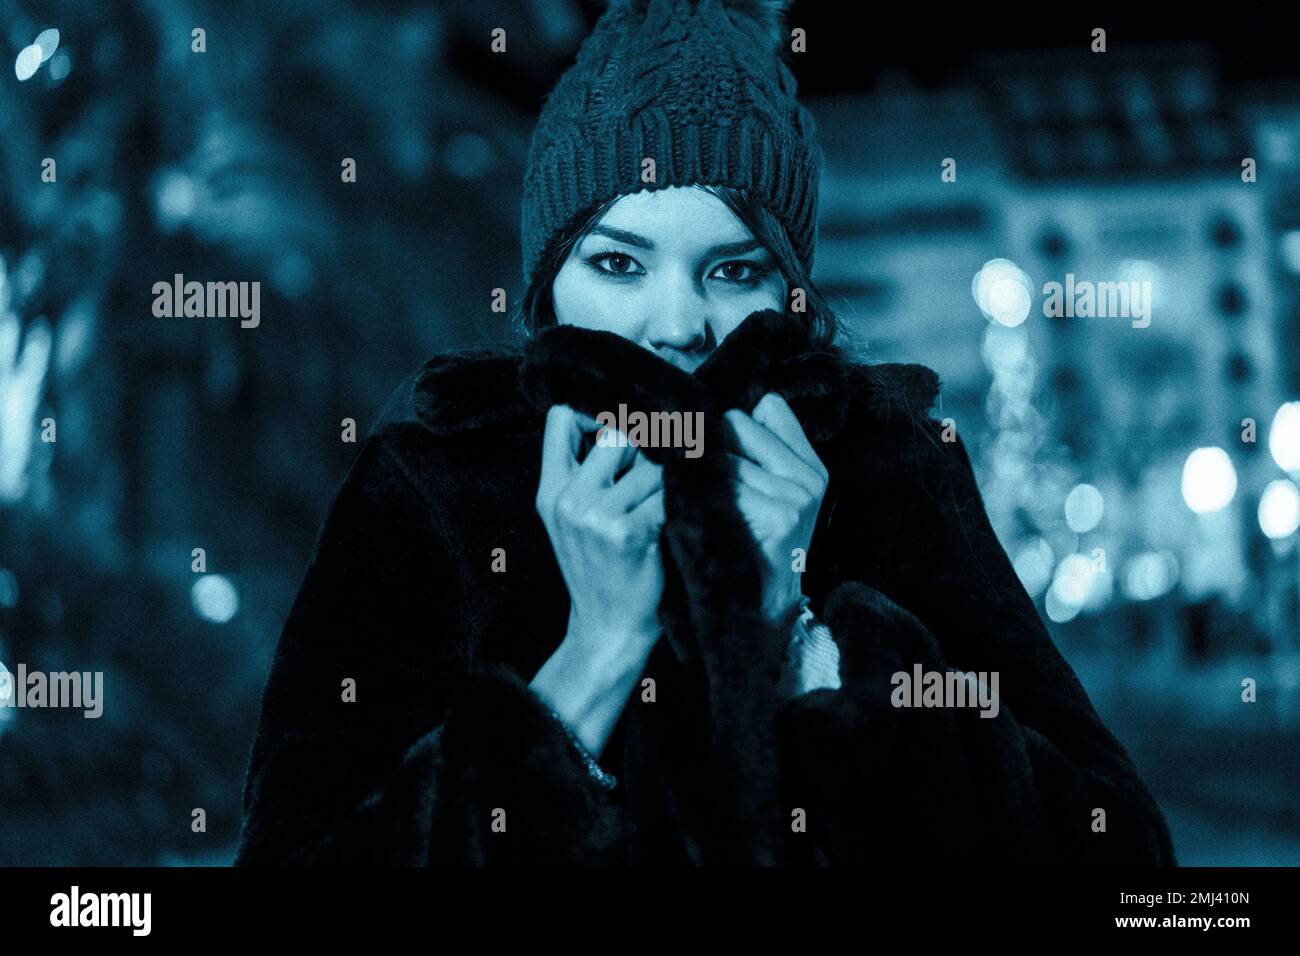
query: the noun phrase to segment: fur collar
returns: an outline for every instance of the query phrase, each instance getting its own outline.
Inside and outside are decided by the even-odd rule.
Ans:
[[[842,431],[857,405],[876,418],[904,418],[928,410],[939,385],[935,372],[918,365],[857,365],[837,353],[814,350],[801,324],[790,315],[765,310],[750,314],[692,375],[617,334],[563,325],[547,329],[519,350],[484,350],[439,356],[425,365],[415,383],[414,410],[424,425],[436,433],[450,435],[526,425],[537,430],[551,404],[566,404],[592,417],[625,404],[630,411],[703,413],[702,455],[688,459],[684,449],[644,447],[645,454],[663,465],[666,519],[661,539],[666,581],[660,611],[663,634],[646,667],[657,683],[657,704],[629,709],[624,761],[633,818],[668,817],[697,863],[779,863],[785,819],[772,770],[779,756],[775,736],[776,682],[790,637],[788,626],[766,622],[761,607],[764,568],[761,553],[733,499],[734,465],[727,453],[729,428],[722,413],[731,407],[750,411],[765,392],[775,390],[787,399],[813,444],[828,442]]]
[[[412,407],[418,419],[435,434],[450,435],[539,424],[554,398],[546,382],[554,372],[566,376],[580,391],[610,396],[602,409],[616,409],[620,401],[644,411],[715,407],[751,410],[765,392],[776,390],[788,401],[813,443],[829,440],[841,431],[853,406],[878,419],[904,419],[928,411],[937,396],[940,381],[932,370],[919,364],[857,364],[837,352],[815,351],[803,326],[791,316],[768,310],[749,315],[692,375],[614,333],[564,326],[547,329],[523,346],[500,345],[443,353],[428,360],[416,376]]]

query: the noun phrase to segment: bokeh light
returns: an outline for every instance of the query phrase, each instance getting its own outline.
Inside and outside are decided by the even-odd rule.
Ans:
[[[1094,576],[1084,601],[1083,610],[1093,612],[1103,609],[1113,598],[1115,587],[1115,578],[1108,567],[1094,567]]]
[[[40,51],[40,61],[44,62],[50,59],[59,45],[60,34],[57,29],[51,28],[43,31],[36,37],[34,44]]]
[[[1034,539],[1022,548],[1016,555],[1013,566],[1025,589],[1031,596],[1038,597],[1051,581],[1054,556],[1050,547],[1045,540],[1040,537]]]
[[[1205,447],[1194,450],[1186,460],[1183,471],[1181,488],[1184,501],[1191,510],[1199,514],[1213,513],[1227,506],[1234,497],[1237,487],[1237,475],[1230,458],[1223,449],[1216,447]]]
[[[19,81],[26,81],[34,75],[42,62],[41,48],[34,44],[22,49],[18,54],[15,61],[15,73]]]
[[[1027,330],[1023,325],[1011,327],[996,323],[990,323],[985,328],[981,346],[981,355],[989,371],[995,375],[1002,375],[1012,372],[1029,357],[1029,343]]]
[[[1031,283],[1027,274],[1012,261],[1002,258],[987,261],[972,280],[972,294],[977,304],[986,317],[1004,326],[1013,327],[1020,325],[1028,316],[1032,303]]]
[[[1098,525],[1103,515],[1104,509],[1103,497],[1097,488],[1089,484],[1080,484],[1071,490],[1064,503],[1064,510],[1067,523],[1072,530],[1080,534],[1090,531]]]
[[[1081,605],[1067,604],[1060,600],[1054,589],[1049,589],[1045,597],[1044,608],[1050,620],[1055,623],[1066,623],[1078,615],[1081,609]]]
[[[1125,566],[1121,580],[1121,589],[1124,595],[1133,601],[1146,601],[1153,600],[1169,592],[1177,582],[1179,571],[1177,560],[1172,553],[1148,551],[1134,556]]]
[[[1066,556],[1059,564],[1050,590],[1060,604],[1078,608],[1083,606],[1094,583],[1096,572],[1092,563],[1085,555],[1074,553]]]
[[[70,73],[72,68],[72,60],[69,54],[61,51],[54,56],[50,61],[49,68],[51,78],[56,84],[65,79]]]
[[[1269,483],[1261,496],[1258,509],[1258,517],[1260,528],[1267,537],[1277,540],[1284,539],[1295,533],[1300,526],[1300,491],[1294,483],[1287,479],[1279,479]]]
[[[178,169],[167,169],[159,174],[154,185],[154,202],[158,224],[165,232],[174,232],[194,215],[198,202],[198,190],[193,178]]]
[[[1274,416],[1269,435],[1269,451],[1275,461],[1283,470],[1294,473],[1300,472],[1300,402],[1294,401],[1283,404]]]
[[[198,616],[210,622],[219,624],[228,623],[239,611],[239,596],[233,584],[227,577],[217,574],[205,574],[198,578],[192,586],[191,597],[193,607]]]

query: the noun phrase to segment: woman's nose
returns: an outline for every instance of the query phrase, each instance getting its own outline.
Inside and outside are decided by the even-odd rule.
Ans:
[[[647,327],[647,338],[649,346],[658,353],[698,353],[705,349],[710,339],[710,324],[707,304],[704,298],[693,290],[679,288],[665,293],[658,306],[654,309]]]

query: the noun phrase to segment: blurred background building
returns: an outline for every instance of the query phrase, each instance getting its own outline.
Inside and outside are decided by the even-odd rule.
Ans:
[[[339,441],[345,417],[364,435],[396,385],[433,352],[505,337],[505,318],[489,308],[492,288],[519,294],[518,202],[525,147],[541,98],[571,59],[598,10],[573,0],[263,4],[137,0],[112,5],[0,1],[0,480],[0,662],[34,669],[104,671],[108,706],[97,721],[69,711],[0,709],[0,864],[226,864],[234,854],[242,779],[270,657],[327,508],[357,446]],[[815,275],[868,358],[925,362],[943,377],[940,409],[967,441],[994,526],[1054,637],[1166,811],[1183,864],[1300,864],[1300,94],[1294,24],[1256,14],[1101,12],[1027,20],[927,12],[910,23],[848,24],[837,5],[796,2],[788,20],[808,31],[808,52],[790,58],[828,154]],[[178,273],[195,280],[262,280],[262,321],[154,318],[152,286]],[[1150,318],[1047,315],[1045,286],[1069,282],[1151,284]],[[507,53],[488,48],[496,26],[507,29]],[[1093,28],[1106,28],[1106,53],[1091,52]],[[343,159],[356,159],[356,183],[341,182]],[[206,832],[192,831],[193,809],[206,810]]]

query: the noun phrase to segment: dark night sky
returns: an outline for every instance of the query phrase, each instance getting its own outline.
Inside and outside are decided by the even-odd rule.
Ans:
[[[1183,5],[1177,14],[1156,8],[1119,8],[1109,13],[1100,5],[1067,4],[1064,11],[1052,5],[972,5],[956,13],[921,3],[880,30],[844,30],[835,4],[805,0],[792,5],[792,22],[807,22],[809,34],[834,55],[809,59],[808,68],[799,71],[800,89],[810,94],[870,90],[883,70],[903,70],[922,88],[964,81],[976,56],[996,51],[1014,51],[1087,49],[1093,27],[1104,27],[1111,52],[1139,44],[1198,43],[1210,47],[1226,83],[1300,78],[1300,12],[1270,13]],[[836,63],[864,64],[846,70]]]
[[[1300,8],[1271,10],[1194,6],[1188,2],[1173,8],[1089,5],[966,5],[952,10],[922,2],[883,4],[826,0],[795,0],[786,21],[808,29],[810,55],[793,61],[801,93],[812,96],[846,92],[871,92],[884,74],[903,74],[921,89],[968,82],[978,57],[998,51],[1087,50],[1093,27],[1105,27],[1110,51],[1131,53],[1134,46],[1171,43],[1207,45],[1226,84],[1300,79]],[[529,63],[531,74],[524,79],[488,55],[481,35],[458,32],[453,43],[453,62],[459,70],[529,113],[538,111],[541,96],[571,59],[547,64]],[[580,0],[590,28],[604,7],[600,0]],[[871,10],[870,16],[855,15],[856,10]]]

